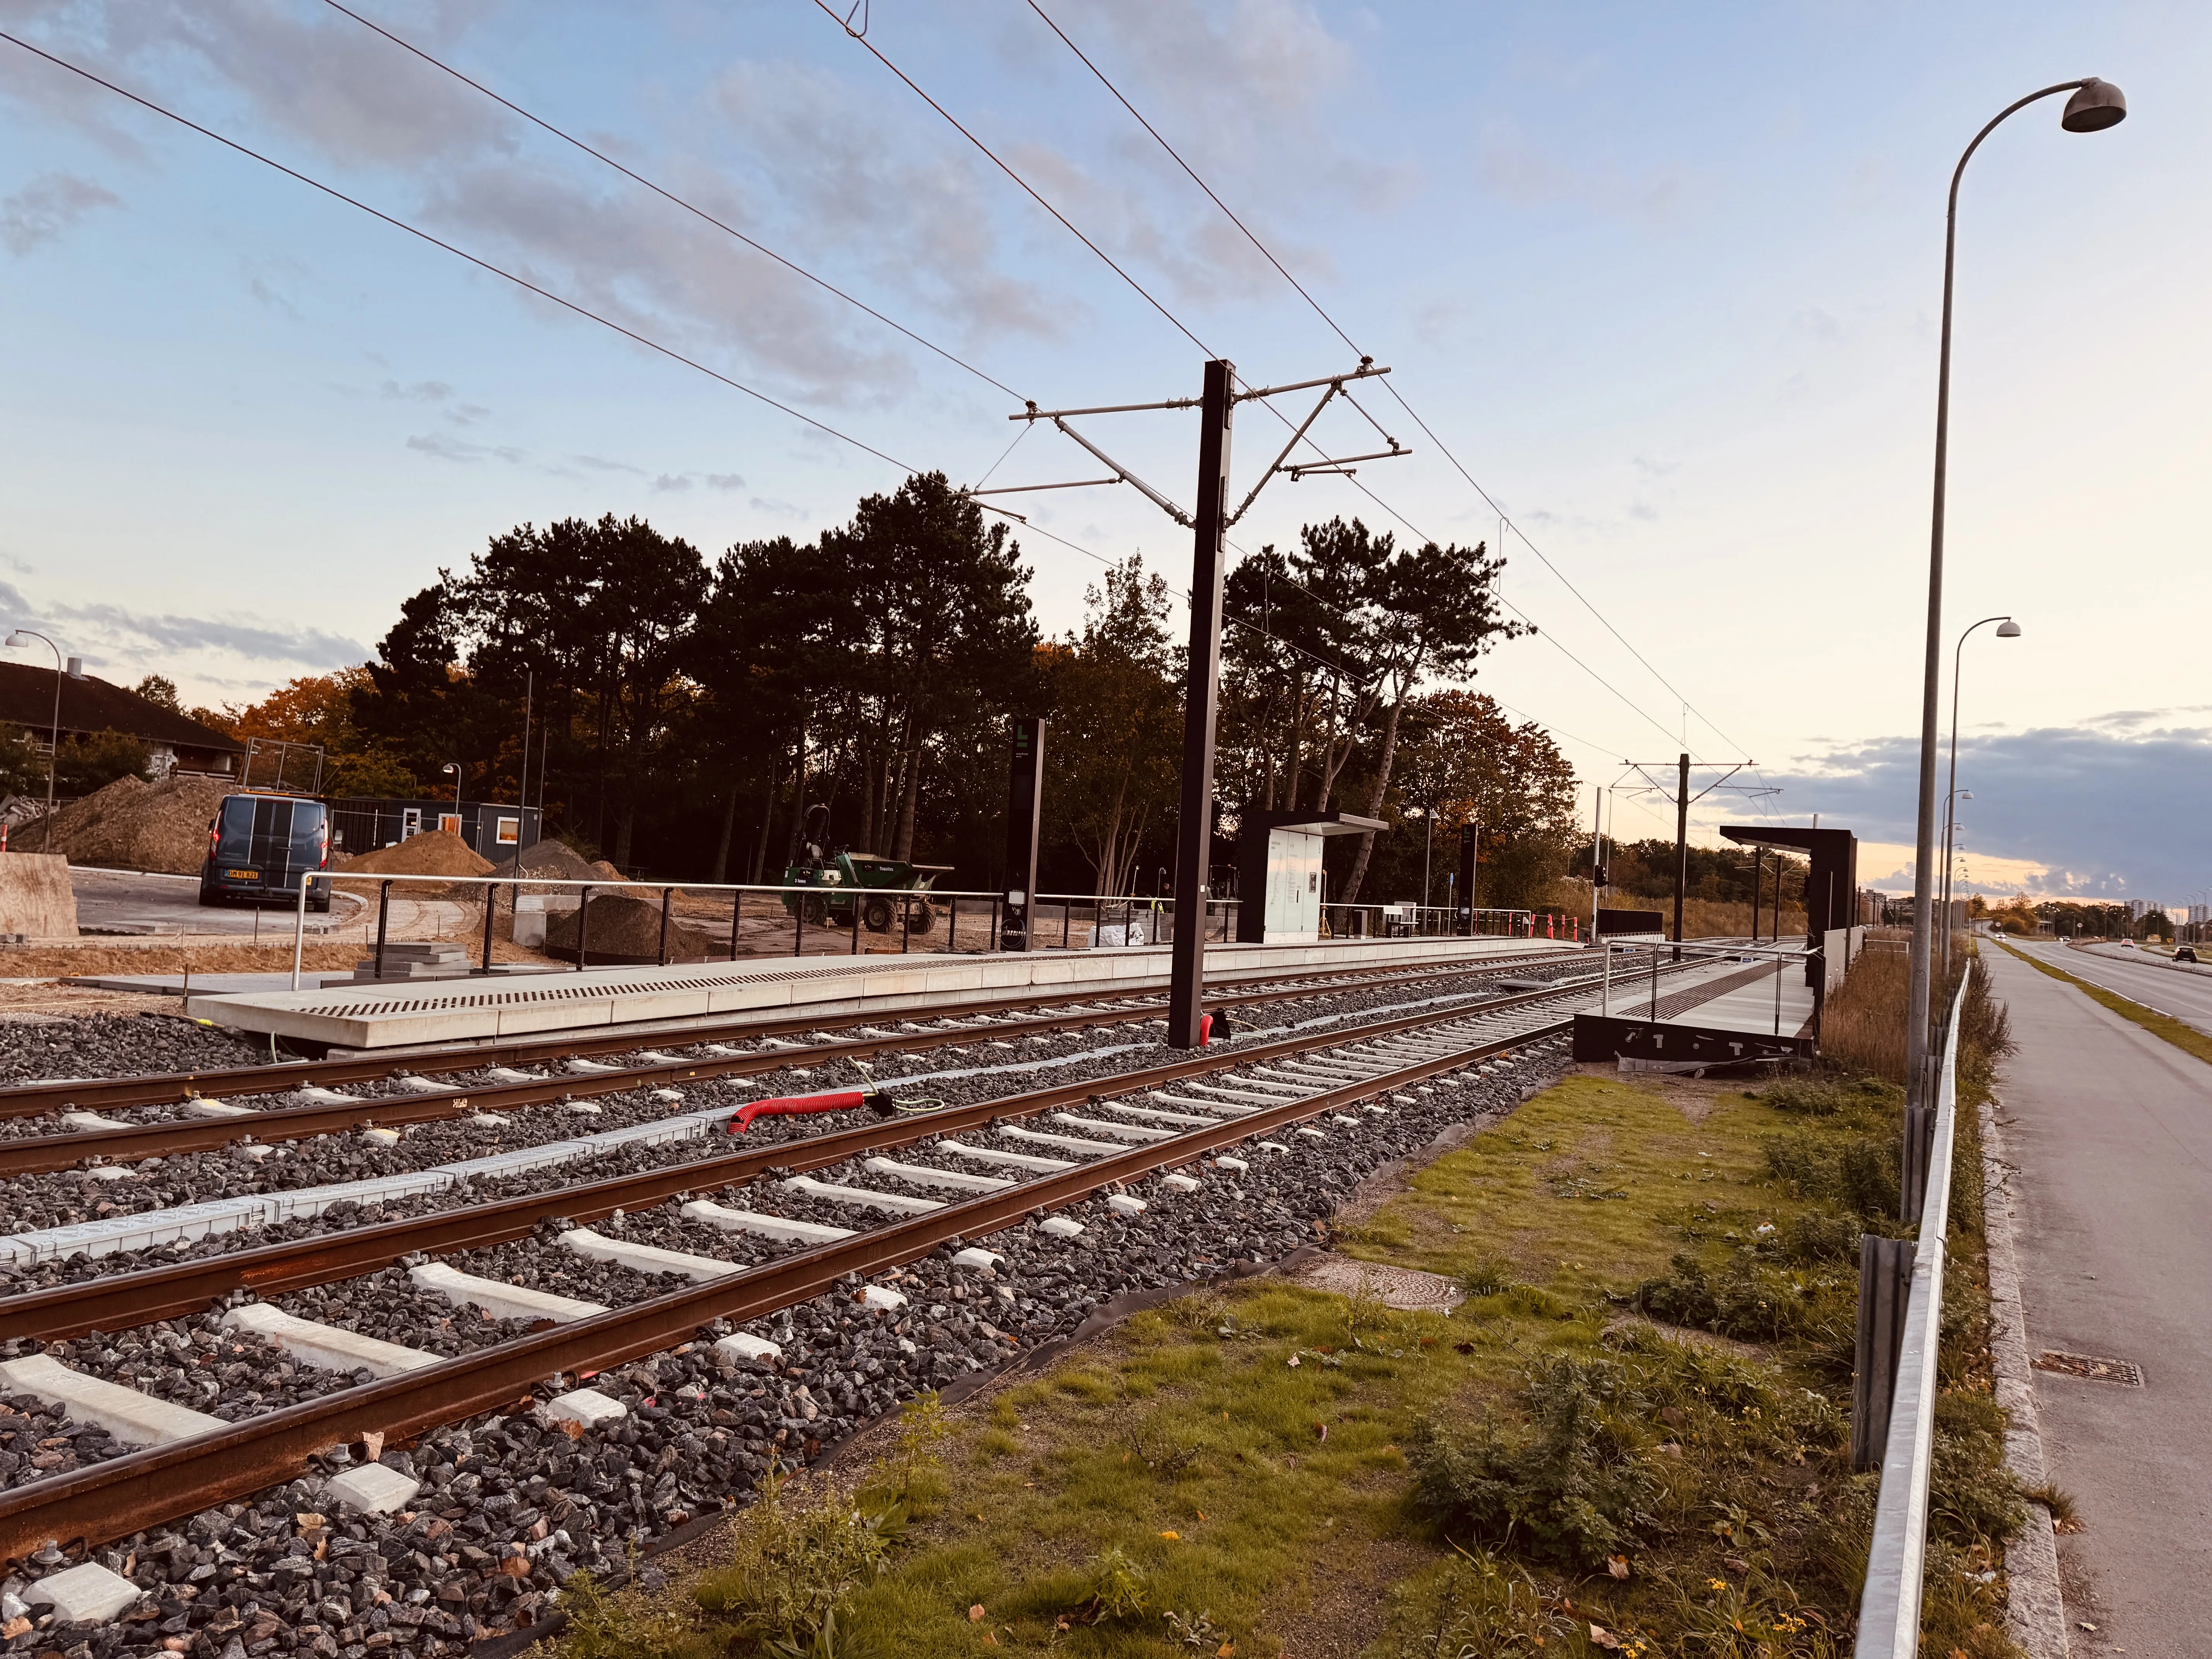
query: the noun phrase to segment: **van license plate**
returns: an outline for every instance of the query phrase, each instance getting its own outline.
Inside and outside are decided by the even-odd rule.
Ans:
[[[260,878],[260,872],[252,870],[231,869],[224,871],[225,878],[237,880],[257,880]]]

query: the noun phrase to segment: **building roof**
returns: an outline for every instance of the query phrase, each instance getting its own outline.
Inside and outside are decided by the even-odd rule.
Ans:
[[[94,733],[108,730],[169,748],[244,753],[246,745],[240,741],[96,677],[74,679],[61,676],[60,726],[69,733]],[[0,721],[46,732],[53,724],[56,673],[50,668],[13,663],[0,663]]]

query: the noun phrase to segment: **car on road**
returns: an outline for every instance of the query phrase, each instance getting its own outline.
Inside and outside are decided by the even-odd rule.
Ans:
[[[307,882],[307,908],[319,914],[330,911],[331,889],[328,877],[316,874],[329,866],[330,821],[321,801],[274,794],[236,794],[223,797],[210,825],[208,854],[201,873],[199,903],[210,908],[235,901],[299,902],[302,881]]]
[[[2199,959],[2192,948],[2185,945],[2178,947],[2173,953],[2173,960],[2179,963],[2196,963]]]

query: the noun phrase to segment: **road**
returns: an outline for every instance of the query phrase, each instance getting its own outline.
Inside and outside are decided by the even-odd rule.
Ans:
[[[2201,1656],[2212,1626],[2212,1576],[2203,1572],[2204,1540],[2212,1521],[2212,1068],[2000,950],[1985,953],[2021,1046],[1999,1089],[2008,1150],[2020,1169],[2016,1214],[2028,1347],[2131,1360],[2142,1369],[2142,1389],[2036,1372],[2042,1432],[2051,1478],[2076,1498],[2087,1530],[2058,1540],[2075,1655]],[[2130,996],[2139,977],[2180,990],[2156,1006],[2192,1020],[2176,1004],[2193,997],[2212,1019],[2212,1000],[2190,975],[2067,953],[2066,967],[2085,961]]]
[[[80,930],[141,935],[210,935],[228,938],[289,939],[295,922],[294,906],[274,906],[202,908],[198,902],[198,884],[195,878],[75,866],[70,872],[76,901]],[[349,927],[356,933],[366,907],[341,894],[329,915],[309,915],[307,931],[313,937],[347,937]]]
[[[2160,957],[2115,953],[2044,943],[2027,946],[2035,954],[2067,972],[2177,1018],[2212,1035],[2212,975],[2162,964]]]

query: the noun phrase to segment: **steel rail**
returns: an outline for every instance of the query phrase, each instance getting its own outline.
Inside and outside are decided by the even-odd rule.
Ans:
[[[1043,1034],[1089,1026],[1146,1022],[1158,1018],[1163,1004],[1147,1003],[1137,1006],[1032,1019],[998,1019],[989,1026],[865,1038],[725,1057],[678,1060],[600,1073],[572,1073],[526,1081],[471,1085],[231,1115],[170,1120],[98,1130],[0,1139],[0,1176],[64,1170],[94,1155],[119,1163],[210,1150],[245,1139],[270,1142],[308,1139],[373,1126],[391,1127],[452,1119],[463,1111],[517,1109],[683,1082],[698,1082],[876,1056],[971,1043],[980,1036]],[[1311,993],[1281,993],[1213,998],[1217,1006],[1298,999]]]
[[[1034,1212],[1066,1206],[1131,1179],[1489,1058],[1566,1029],[1564,1020],[1539,1030],[1486,1041],[1371,1079],[1024,1182],[1011,1188],[783,1257],[762,1267],[246,1420],[197,1437],[131,1454],[0,1494],[0,1560],[18,1561],[48,1543],[96,1545],[299,1477],[309,1457],[379,1433],[387,1444],[491,1409],[526,1409],[535,1387],[551,1376],[602,1370],[691,1341],[702,1324],[757,1318],[871,1273],[908,1263],[953,1238],[989,1235]],[[1426,1023],[1467,1016],[1428,1014]]]
[[[269,1296],[378,1271],[409,1254],[447,1254],[500,1244],[528,1236],[540,1221],[557,1215],[582,1223],[688,1193],[714,1190],[777,1170],[796,1173],[1082,1102],[1139,1091],[1221,1071],[1385,1037],[1426,1024],[1489,1016],[1580,992],[1535,992],[1471,1009],[1430,1010],[1328,1033],[1312,1033],[1232,1050],[1212,1050],[1169,1064],[894,1119],[879,1119],[793,1141],[766,1144],[653,1170],[157,1267],[0,1297],[0,1340],[63,1340],[96,1331],[112,1333],[203,1310],[216,1298],[243,1288]]]
[[[65,1108],[95,1109],[174,1103],[204,1095],[268,1093],[295,1088],[379,1081],[401,1073],[436,1073],[631,1051],[659,1044],[677,1046],[734,1037],[752,1039],[851,1029],[886,1020],[992,1016],[1091,1002],[1116,1002],[1155,994],[1148,988],[1133,993],[1107,990],[1032,994],[963,1004],[931,1005],[766,1021],[722,1019],[675,1027],[519,1042],[500,1042],[431,1052],[398,1053],[332,1060],[299,1060],[267,1065],[0,1086],[0,1119],[39,1115]],[[1331,972],[1287,988],[1282,975],[1245,975],[1212,982],[1206,994],[1242,1004],[1331,994],[1332,989],[1391,985],[1467,972],[1480,975],[1529,964],[1571,962],[1595,953],[1587,950],[1573,953],[1537,952],[1425,968],[1373,968]]]

